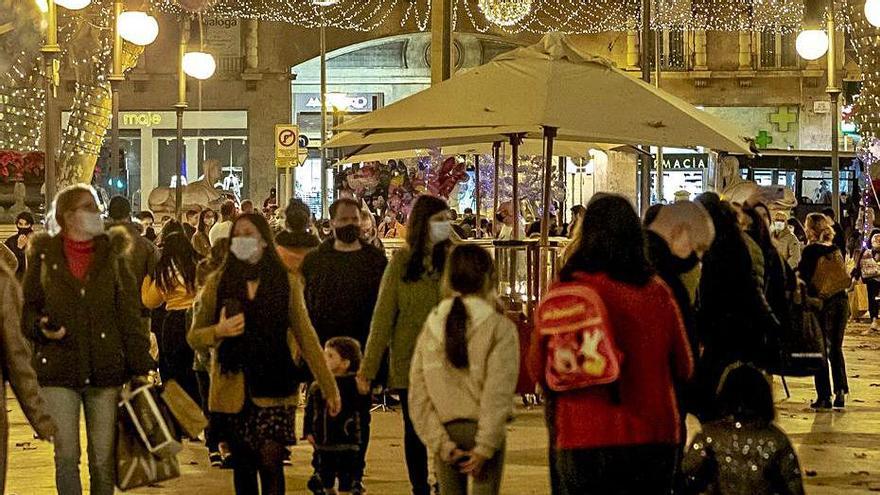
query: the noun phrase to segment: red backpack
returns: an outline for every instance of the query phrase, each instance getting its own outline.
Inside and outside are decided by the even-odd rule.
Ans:
[[[545,381],[551,390],[560,392],[613,383],[619,379],[622,355],[614,342],[614,334],[610,324],[606,307],[598,293],[587,283],[575,281],[553,284],[538,307],[535,326],[546,348]]]

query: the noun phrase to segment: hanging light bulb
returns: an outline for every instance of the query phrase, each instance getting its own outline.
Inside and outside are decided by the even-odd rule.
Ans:
[[[880,27],[880,0],[867,0],[864,7],[864,13],[867,21],[872,25],[876,27]]]
[[[213,56],[205,52],[195,51],[185,53],[182,62],[184,72],[191,77],[202,80],[210,78],[214,73],[216,69],[216,63]]]
[[[815,60],[820,58],[827,52],[829,45],[829,40],[827,35],[824,30],[814,29],[810,29],[800,32],[796,39],[796,50],[801,57],[807,60]]]
[[[56,4],[69,10],[79,10],[89,6],[91,4],[91,0],[55,0]]]
[[[117,28],[120,35],[123,39],[136,45],[143,46],[151,44],[158,37],[159,28],[157,20],[152,16],[144,12],[136,11],[127,11],[121,13],[117,21]]]

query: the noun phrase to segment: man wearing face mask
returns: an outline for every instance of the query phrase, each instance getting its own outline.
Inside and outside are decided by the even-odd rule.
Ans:
[[[17,261],[17,270],[15,271],[16,277],[20,280],[23,278],[26,267],[26,249],[33,233],[34,217],[30,212],[22,212],[17,215],[16,220],[17,233],[7,239],[5,242],[6,247],[14,254]]]
[[[694,278],[699,282],[699,262],[702,255],[710,246],[714,238],[714,227],[708,214],[702,206],[689,200],[662,206],[657,215],[650,224],[646,226],[646,246],[648,258],[657,270],[658,274],[670,288],[682,314],[694,357],[699,353],[699,342],[697,336],[692,294],[685,282]],[[698,276],[690,277],[696,271]]]
[[[304,294],[310,318],[322,345],[334,337],[350,337],[355,339],[365,348],[382,278],[387,262],[384,252],[362,239],[361,214],[360,205],[354,199],[342,198],[333,203],[329,209],[334,235],[305,257],[301,269],[305,284]],[[362,442],[359,472],[363,473],[363,464],[369,438],[369,416],[362,423]]]
[[[801,259],[801,245],[794,233],[788,227],[788,215],[782,211],[777,211],[773,213],[773,223],[770,225],[773,243],[782,257],[792,269],[796,269]]]

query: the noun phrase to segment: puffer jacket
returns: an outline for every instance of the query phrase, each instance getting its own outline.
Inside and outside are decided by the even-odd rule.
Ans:
[[[149,354],[149,337],[140,320],[140,303],[136,283],[127,263],[131,240],[126,231],[117,227],[94,239],[95,249],[93,260],[84,282],[71,275],[65,256],[62,237],[41,233],[32,238],[24,284],[24,302],[22,328],[24,335],[34,343],[34,365],[40,385],[76,388],[86,386],[103,387],[120,386],[132,377],[146,374],[156,365]],[[59,341],[47,339],[39,329],[39,320],[46,315],[53,324],[65,327],[67,335]]]
[[[502,445],[506,434],[505,427],[512,414],[513,398],[519,373],[519,347],[517,330],[513,323],[497,311],[491,303],[479,297],[470,296],[462,298],[468,315],[467,340],[469,366],[465,369],[455,369],[448,360],[445,351],[445,333],[446,319],[452,307],[453,298],[445,299],[432,311],[417,342],[410,372],[409,397],[409,412],[415,430],[427,447],[442,459],[447,459],[456,445],[450,438],[443,425],[455,420],[472,420],[478,422],[474,452],[490,459]]]

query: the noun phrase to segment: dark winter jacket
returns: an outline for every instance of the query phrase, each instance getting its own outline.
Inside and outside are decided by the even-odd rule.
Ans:
[[[24,282],[24,307],[21,330],[34,344],[34,366],[41,386],[56,386],[77,388],[89,385],[97,387],[119,386],[134,376],[147,374],[156,365],[149,354],[149,337],[140,320],[138,287],[126,262],[132,240],[124,230],[113,227],[107,235],[96,236],[94,257],[84,282],[71,275],[65,258],[62,236],[37,235],[31,241],[28,266]],[[65,327],[67,336],[57,341],[46,339],[39,327],[39,321],[45,315],[51,324]]]
[[[111,228],[124,228],[128,235],[131,241],[131,247],[126,253],[127,263],[130,270],[135,279],[136,287],[139,292],[145,278],[149,274],[153,273],[160,257],[160,252],[155,244],[145,237],[141,236],[136,226],[130,222],[122,222],[124,223],[108,224]],[[142,316],[147,316],[149,313],[143,305],[140,305]]]
[[[740,494],[757,495],[802,495],[804,491],[801,472],[796,454],[786,434],[773,424],[741,422],[728,418],[703,425],[703,430],[695,437],[682,462],[683,486],[679,493],[688,494],[734,495]]]
[[[309,399],[306,407],[304,423],[304,435],[312,435],[315,441],[315,449],[329,451],[358,451],[362,442],[363,418],[368,417],[371,404],[369,396],[361,395],[358,391],[354,373],[335,377],[342,401],[342,409],[336,417],[331,416],[327,409],[325,400],[318,384],[313,382],[309,392]]]
[[[311,321],[322,343],[335,336],[347,336],[358,340],[363,348],[366,344],[382,278],[387,262],[384,252],[363,242],[361,250],[349,252],[337,251],[334,247],[334,239],[330,238],[306,256],[301,266],[301,271],[305,281],[305,298]]]
[[[661,278],[670,288],[680,311],[695,361],[699,354],[699,341],[697,333],[694,309],[688,291],[680,277],[685,273],[689,272],[693,265],[686,269],[682,261],[674,256],[663,238],[654,232],[646,231],[646,238],[647,256]]]

